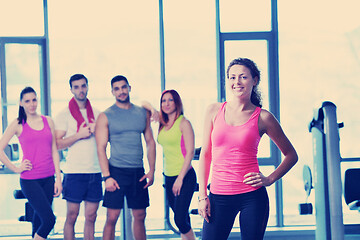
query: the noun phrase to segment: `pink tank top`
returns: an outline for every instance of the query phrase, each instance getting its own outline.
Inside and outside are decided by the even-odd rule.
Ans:
[[[52,154],[52,133],[49,125],[47,120],[45,116],[41,116],[43,121],[44,127],[40,130],[35,130],[30,127],[27,123],[23,124],[23,128],[22,132],[18,138],[22,149],[23,155],[23,160],[27,159],[31,161],[32,165],[32,170],[21,172],[20,178],[25,179],[39,179],[48,177],[54,175],[55,171],[53,159]]]
[[[210,190],[213,194],[230,195],[245,193],[259,189],[243,183],[244,175],[250,172],[259,172],[259,167],[257,157],[258,147],[260,140],[258,125],[258,121],[261,110],[258,106],[247,122],[242,125],[236,126],[228,125],[225,121],[225,111],[226,101],[221,107],[215,118],[211,135],[212,143],[212,173]]]

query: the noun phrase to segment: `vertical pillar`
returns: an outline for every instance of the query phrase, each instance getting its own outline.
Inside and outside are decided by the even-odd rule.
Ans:
[[[124,198],[124,207],[121,213],[121,234],[120,239],[123,240],[134,240],[132,232],[132,217],[131,210],[128,208],[126,198]]]

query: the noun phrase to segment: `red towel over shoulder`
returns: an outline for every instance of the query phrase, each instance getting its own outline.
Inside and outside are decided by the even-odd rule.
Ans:
[[[85,120],[82,115],[80,111],[80,109],[74,97],[69,101],[69,109],[71,114],[77,122],[77,130],[78,132],[81,125]],[[88,121],[89,123],[93,123],[95,120],[94,114],[89,99],[87,99],[86,104],[86,109]]]

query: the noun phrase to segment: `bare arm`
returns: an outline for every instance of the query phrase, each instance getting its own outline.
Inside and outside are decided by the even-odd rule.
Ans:
[[[19,125],[17,119],[15,119],[6,129],[0,140],[0,161],[8,168],[12,171],[16,173],[20,173],[26,170],[31,170],[32,166],[29,160],[24,160],[20,166],[17,166],[11,162],[7,155],[5,154],[4,149],[8,146],[9,142],[14,135],[19,135],[21,131],[21,125]]]
[[[147,101],[142,101],[141,104],[141,106],[147,110],[151,113],[151,121],[159,122],[159,111],[158,111]]]
[[[220,103],[216,103],[209,106],[206,113],[205,118],[204,125],[203,142],[200,154],[199,161],[199,208],[198,206],[199,214],[209,223],[210,209],[210,203],[207,197],[207,188],[208,180],[210,172],[210,168],[212,159],[212,152],[211,145],[212,147],[211,138],[211,133],[213,129],[213,119],[221,105]]]
[[[106,149],[108,141],[108,136],[109,132],[108,127],[108,120],[105,114],[101,112],[96,122],[96,126],[95,135],[97,147],[97,151],[99,162],[103,176],[110,176],[109,167],[109,163],[108,159],[106,155]]]
[[[207,187],[210,170],[210,167],[212,159],[211,138],[211,134],[213,127],[213,120],[215,115],[220,107],[221,106],[217,103],[209,106],[205,115],[204,126],[203,139],[203,143],[201,147],[201,150],[199,160],[199,199],[203,198],[207,196]]]
[[[249,173],[244,176],[245,180],[243,182],[255,187],[258,186],[269,186],[278,180],[282,177],[297,163],[298,157],[296,151],[291,143],[283,131],[279,123],[273,115],[269,112],[265,110],[262,110],[260,116],[259,127],[260,131],[266,133],[270,138],[277,146],[280,150],[284,156],[282,163],[268,176],[266,177],[261,174],[257,173]]]
[[[156,157],[156,146],[152,130],[150,123],[150,117],[148,112],[147,114],[147,118],[146,127],[144,133],[144,138],[146,143],[147,149],[147,155],[149,166],[149,172],[143,176],[139,181],[143,181],[146,177],[148,179],[148,183],[144,186],[144,188],[148,187],[152,185],[154,180],[155,165]]]
[[[62,191],[62,183],[61,176],[60,163],[60,159],[59,154],[57,148],[55,135],[54,124],[53,120],[49,117],[47,117],[47,120],[49,124],[52,134],[52,155],[55,169],[56,179],[54,191],[54,196],[56,197],[60,195]]]
[[[59,150],[67,148],[72,145],[76,142],[81,139],[84,139],[90,137],[92,134],[91,130],[89,126],[85,126],[86,124],[87,123],[83,122],[80,127],[78,132],[70,136],[66,137],[63,137],[66,135],[66,131],[62,130],[57,130],[55,131],[57,147]]]
[[[103,176],[106,177],[110,176],[109,166],[109,162],[106,153],[106,149],[109,138],[108,120],[105,114],[101,112],[96,122],[95,133],[96,142],[97,146],[97,152],[100,166],[102,173]],[[107,191],[111,191],[112,192],[120,188],[116,180],[111,177],[105,181],[105,187]]]
[[[186,119],[184,117],[181,121],[180,125],[180,129],[183,135],[186,152],[186,154],[184,158],[184,162],[181,170],[173,186],[173,191],[175,196],[179,196],[180,192],[184,178],[191,166],[191,162],[194,156],[195,142],[195,138],[193,129],[190,122]]]

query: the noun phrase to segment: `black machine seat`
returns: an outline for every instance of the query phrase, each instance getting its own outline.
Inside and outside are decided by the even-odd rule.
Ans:
[[[351,168],[353,169],[348,169],[345,171],[344,190],[344,195],[345,201],[351,210],[356,210],[360,211],[360,168]]]
[[[26,202],[25,205],[25,215],[19,217],[19,221],[21,221],[32,222],[33,214],[34,216],[34,211],[29,202]],[[26,199],[25,195],[23,194],[22,190],[14,190],[14,192],[13,194],[15,199]]]

